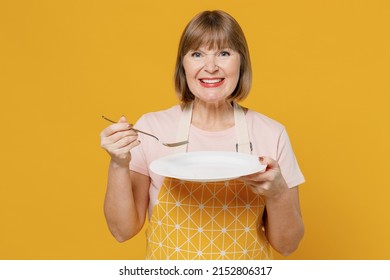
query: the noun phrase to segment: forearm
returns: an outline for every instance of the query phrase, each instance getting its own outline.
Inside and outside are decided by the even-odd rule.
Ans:
[[[130,172],[129,168],[126,166],[120,166],[111,161],[109,166],[108,181],[104,207],[105,216],[109,228],[114,237],[119,241],[122,242],[130,238],[139,232],[144,222],[138,213],[133,193]]]
[[[304,234],[304,227],[300,211],[299,204],[297,204],[297,189],[288,189],[280,195],[274,198],[270,198],[266,199],[266,214],[265,225],[266,235],[273,248],[282,254],[286,256],[290,254],[297,249],[298,245]]]

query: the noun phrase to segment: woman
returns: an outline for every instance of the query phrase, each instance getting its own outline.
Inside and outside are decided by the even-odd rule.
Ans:
[[[304,180],[291,147],[288,136],[283,126],[263,115],[241,107],[237,103],[248,95],[251,83],[251,67],[247,44],[240,26],[230,15],[221,11],[205,11],[194,17],[185,28],[179,46],[175,74],[175,87],[182,104],[163,111],[146,114],[135,124],[137,128],[157,135],[166,142],[188,139],[189,144],[175,149],[159,145],[153,138],[137,134],[124,117],[101,132],[101,145],[111,156],[105,205],[105,214],[109,228],[116,239],[121,242],[129,239],[138,233],[143,226],[148,212],[147,248],[146,259],[272,259],[271,246],[283,255],[288,255],[296,249],[303,236],[304,228],[300,211],[298,187]],[[156,159],[179,151],[222,151],[220,150],[253,154],[259,156],[259,161],[267,166],[266,171],[241,177],[237,180],[215,183],[203,183],[185,182],[159,176],[148,169],[149,164]]]

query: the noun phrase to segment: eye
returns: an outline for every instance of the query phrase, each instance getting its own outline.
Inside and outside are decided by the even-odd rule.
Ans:
[[[196,51],[192,53],[191,52],[191,57],[195,58],[193,59],[198,59],[202,58],[202,53],[197,51]]]
[[[223,50],[224,51],[220,51],[218,55],[218,56],[225,57],[229,57],[231,55],[229,51]]]

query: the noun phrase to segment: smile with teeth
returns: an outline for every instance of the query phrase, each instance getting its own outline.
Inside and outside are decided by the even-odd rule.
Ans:
[[[210,84],[215,83],[217,83],[223,80],[221,79],[201,79],[201,82]]]
[[[201,84],[202,84],[206,86],[217,86],[221,84],[224,80],[224,78],[214,78],[212,79],[200,79]]]

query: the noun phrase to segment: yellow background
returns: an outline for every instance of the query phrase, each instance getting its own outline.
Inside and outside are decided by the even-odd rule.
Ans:
[[[99,133],[108,124],[101,119],[102,114],[118,119],[123,113],[134,123],[143,113],[167,108],[177,103],[173,88],[172,78],[178,41],[184,26],[197,13],[206,9],[222,9],[233,15],[241,25],[247,37],[253,65],[254,81],[250,97],[242,104],[278,120],[287,127],[296,154],[307,181],[301,188],[301,204],[307,231],[299,249],[289,259],[390,259],[390,223],[389,219],[390,173],[389,127],[390,1],[366,0],[229,1],[225,0],[167,1],[30,1],[0,0],[0,7],[0,149],[0,259],[142,259],[145,245],[144,233],[125,243],[117,243],[111,236],[106,226],[102,210],[109,157],[100,147]]]

